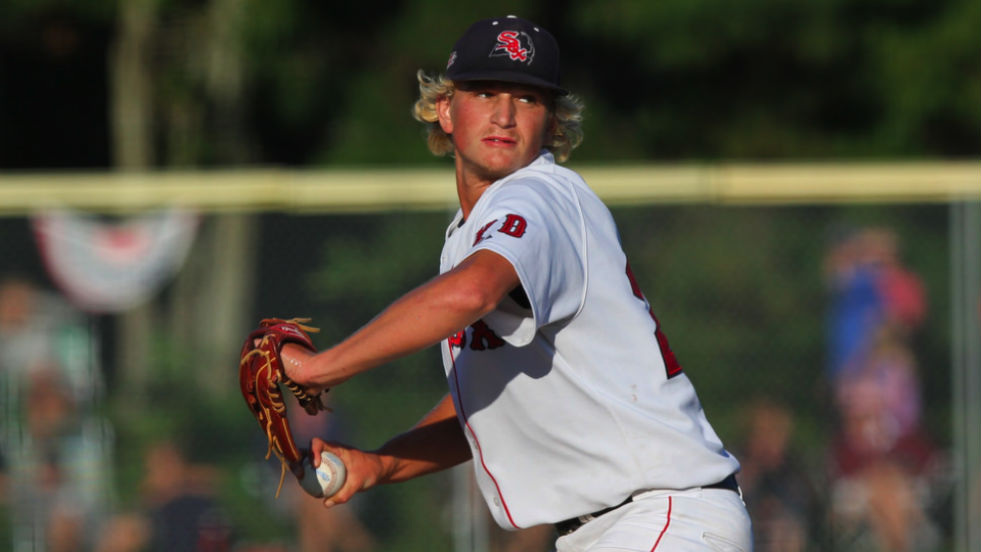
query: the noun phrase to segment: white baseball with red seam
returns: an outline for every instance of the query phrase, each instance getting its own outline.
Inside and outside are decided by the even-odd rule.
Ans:
[[[346,476],[346,469],[342,461],[336,455],[324,450],[321,454],[321,462],[319,467],[314,468],[312,461],[312,456],[308,456],[304,468],[304,475],[299,481],[302,488],[309,494],[317,498],[326,498],[332,496],[343,486]]]

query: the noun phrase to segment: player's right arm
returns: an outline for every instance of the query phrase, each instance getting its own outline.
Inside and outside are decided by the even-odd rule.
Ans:
[[[334,495],[325,500],[324,504],[328,507],[346,502],[356,493],[377,485],[400,482],[455,466],[471,459],[471,451],[458,421],[451,395],[447,395],[411,429],[393,438],[374,451],[363,451],[358,449],[329,444],[319,439],[314,439],[311,446],[314,462],[318,465],[321,451],[325,450],[335,453],[344,463],[348,473],[343,487]]]

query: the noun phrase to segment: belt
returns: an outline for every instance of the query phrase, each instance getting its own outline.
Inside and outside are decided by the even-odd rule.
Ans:
[[[720,489],[733,491],[739,494],[740,490],[735,474],[731,474],[730,476],[715,484],[704,486],[701,488],[706,489]]]
[[[558,522],[555,526],[560,537],[572,533],[588,522],[625,505],[633,501],[633,496],[629,496],[628,498],[618,505],[606,508],[599,511]],[[732,474],[718,483],[702,486],[701,489],[718,489],[729,490],[738,493],[740,492],[735,474]]]

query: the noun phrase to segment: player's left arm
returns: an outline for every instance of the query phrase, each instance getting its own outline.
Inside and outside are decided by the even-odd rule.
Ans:
[[[367,324],[337,345],[315,354],[289,344],[281,350],[288,376],[305,387],[316,388],[332,387],[359,373],[433,345],[475,322],[494,309],[509,292],[519,285],[519,278],[512,264],[500,254],[486,250],[477,250],[453,269],[416,288],[397,300]]]

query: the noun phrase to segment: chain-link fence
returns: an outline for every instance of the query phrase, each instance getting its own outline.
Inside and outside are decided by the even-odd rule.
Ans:
[[[448,210],[372,214],[204,214],[187,222],[188,242],[165,281],[147,282],[146,298],[98,312],[79,309],[64,278],[94,278],[114,268],[139,274],[153,240],[114,217],[74,214],[97,249],[82,253],[58,252],[60,236],[33,216],[0,218],[5,273],[0,302],[0,380],[3,384],[3,512],[0,539],[13,550],[116,550],[191,546],[251,550],[550,550],[553,534],[548,526],[507,534],[493,528],[464,468],[370,491],[344,507],[326,512],[288,481],[283,496],[273,500],[280,466],[263,460],[265,441],[241,403],[235,381],[239,339],[262,316],[311,316],[322,331],[314,340],[323,347],[353,331],[399,295],[436,274]],[[968,512],[978,513],[978,317],[980,313],[977,203],[732,206],[696,203],[613,207],[632,267],[718,433],[743,464],[740,482],[753,517],[758,550],[961,550],[977,540]],[[437,351],[428,350],[350,380],[330,393],[332,415],[297,422],[300,431],[372,448],[416,422],[446,391]],[[69,257],[68,267],[56,268],[58,254]]]

